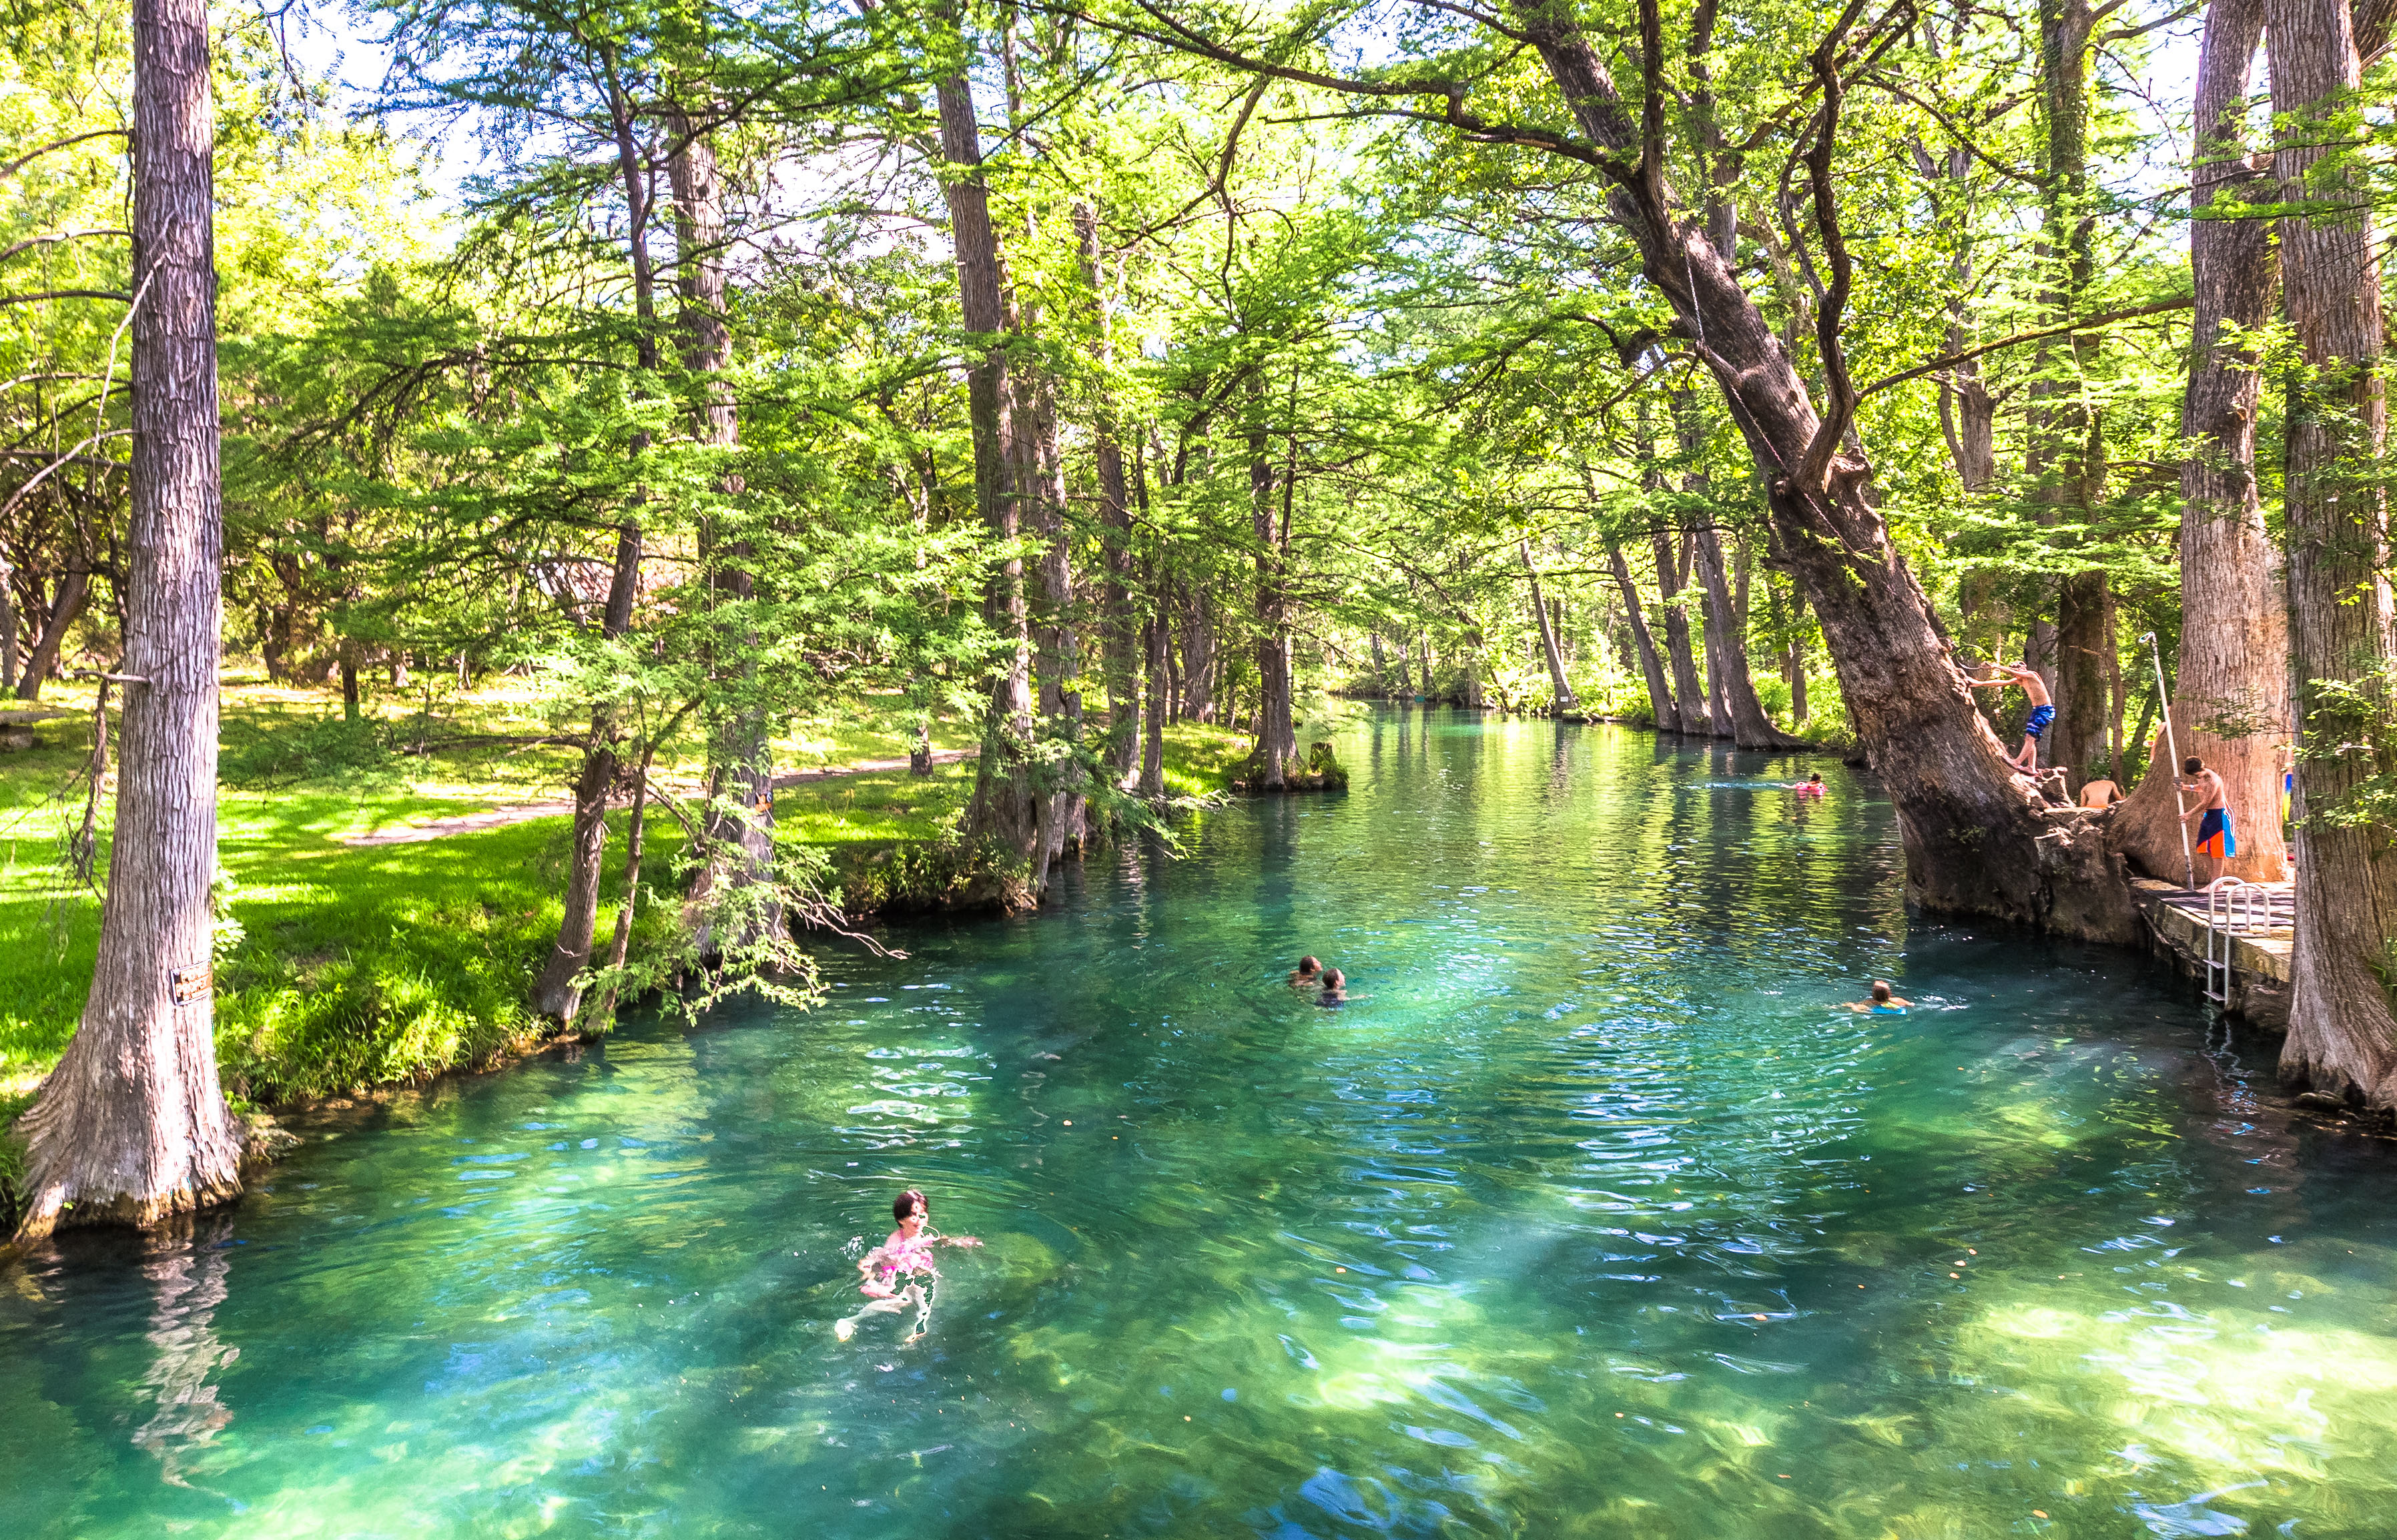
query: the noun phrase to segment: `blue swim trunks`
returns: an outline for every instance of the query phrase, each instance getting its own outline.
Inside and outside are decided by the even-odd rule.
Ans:
[[[2033,739],[2039,739],[2055,718],[2056,713],[2053,705],[2044,703],[2035,706],[2031,711],[2025,726],[2026,735]]]
[[[2217,859],[2229,859],[2237,856],[2235,835],[2228,810],[2217,808],[2206,810],[2201,824],[2199,837],[2193,851]]]

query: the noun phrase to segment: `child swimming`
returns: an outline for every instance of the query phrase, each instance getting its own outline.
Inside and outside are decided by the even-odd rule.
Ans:
[[[931,1292],[939,1277],[930,1253],[937,1243],[964,1248],[979,1247],[981,1242],[973,1237],[941,1237],[928,1228],[929,1203],[920,1190],[909,1189],[893,1201],[893,1214],[898,1226],[882,1245],[864,1254],[857,1263],[863,1279],[860,1290],[870,1301],[852,1316],[835,1322],[836,1339],[846,1342],[853,1336],[859,1321],[871,1315],[900,1312],[913,1303],[917,1312],[912,1332],[903,1342],[911,1343],[921,1337],[928,1327]]]
[[[1322,980],[1321,966],[1317,957],[1309,955],[1302,957],[1297,967],[1289,976],[1288,982],[1293,988],[1317,986]]]
[[[1887,981],[1874,980],[1868,997],[1865,1001],[1844,1002],[1844,1008],[1855,1012],[1893,1014],[1904,1013],[1912,1002],[1894,996]]]

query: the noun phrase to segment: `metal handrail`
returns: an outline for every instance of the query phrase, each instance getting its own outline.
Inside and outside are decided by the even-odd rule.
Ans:
[[[2216,1003],[2228,1005],[2231,975],[2232,939],[2235,934],[2269,931],[2271,924],[2270,890],[2262,884],[2225,877],[2207,889],[2205,976],[2204,996]]]

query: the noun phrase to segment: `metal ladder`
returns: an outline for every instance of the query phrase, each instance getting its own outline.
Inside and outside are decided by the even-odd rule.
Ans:
[[[2229,1003],[2232,967],[2232,937],[2236,934],[2269,931],[2271,921],[2270,891],[2263,885],[2227,877],[2207,890],[2205,976],[2204,992],[2207,998],[2224,1006]]]

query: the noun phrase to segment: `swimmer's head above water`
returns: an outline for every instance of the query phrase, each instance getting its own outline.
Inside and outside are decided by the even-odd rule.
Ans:
[[[893,1200],[893,1214],[902,1234],[911,1239],[919,1233],[930,1216],[928,1201],[920,1190],[909,1189]]]
[[[1290,982],[1293,986],[1313,984],[1319,982],[1321,975],[1321,965],[1316,957],[1310,955],[1301,957],[1297,968],[1290,974]]]

